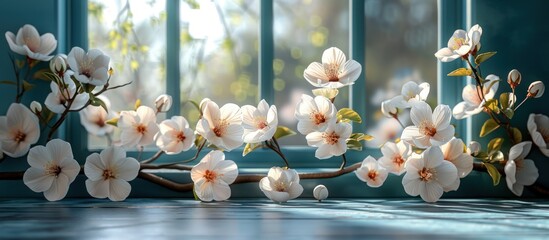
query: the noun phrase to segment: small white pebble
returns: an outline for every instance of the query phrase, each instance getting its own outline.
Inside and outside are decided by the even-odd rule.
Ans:
[[[327,198],[329,193],[327,188],[323,185],[317,185],[313,190],[313,194],[314,198],[318,200],[319,202]]]

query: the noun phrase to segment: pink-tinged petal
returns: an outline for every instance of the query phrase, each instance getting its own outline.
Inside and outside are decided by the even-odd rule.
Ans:
[[[34,52],[35,52],[39,49],[40,45],[40,36],[38,32],[34,26],[27,24],[20,28],[16,37],[16,42],[20,45],[26,45]]]
[[[383,155],[384,156],[389,159],[391,159],[397,154],[399,154],[399,150],[397,146],[398,145],[393,142],[386,142],[380,149]]]
[[[317,147],[324,143],[323,132],[312,132],[308,134],[307,133],[306,138],[307,142],[309,146],[316,147]]]
[[[213,193],[213,200],[218,201],[224,201],[230,198],[231,194],[231,190],[228,184],[222,181],[219,181],[212,185]]]
[[[203,119],[207,120],[209,125],[213,127],[213,126],[217,125],[215,123],[221,119],[220,110],[218,106],[215,102],[211,101],[208,101],[204,103],[203,112]]]
[[[468,114],[468,110],[472,108],[470,107],[474,108],[474,106],[470,106],[467,102],[464,101],[459,103],[455,106],[454,107],[452,112],[454,117],[454,118],[458,120],[466,118],[472,116]]]
[[[454,137],[455,129],[452,125],[449,125],[447,128],[443,129],[437,129],[437,133],[431,138],[430,139],[430,144],[434,146],[440,146],[446,143],[452,139]]]
[[[151,144],[152,143],[153,143],[155,135],[158,133],[158,127],[156,123],[154,122],[149,122],[147,126],[147,128],[145,132],[142,136],[142,137],[138,143],[138,146],[146,146]]]
[[[366,182],[368,181],[368,177],[369,169],[365,168],[367,167],[362,167],[358,168],[355,172],[355,176],[356,175],[358,179],[364,182]]]
[[[126,152],[123,148],[112,146],[101,151],[100,156],[102,162],[106,167],[110,167],[112,166],[120,159],[126,158]]]
[[[134,111],[123,111],[120,113],[120,117],[118,123],[118,127],[123,129],[132,128],[135,123],[136,125],[137,121],[137,113]]]
[[[522,160],[521,167],[519,170],[516,174],[516,184],[527,186],[534,184],[537,179],[538,179],[539,175],[539,174],[538,170],[533,161],[529,159]]]
[[[201,119],[197,122],[196,129],[197,133],[204,137],[206,137],[207,136],[209,132],[211,132],[210,126],[207,120],[205,119]]]
[[[454,57],[455,54],[454,53],[450,48],[447,47],[439,49],[434,55],[437,58],[443,62],[447,62],[455,60],[458,57]]]
[[[437,129],[442,129],[447,128],[450,124],[451,119],[452,115],[451,111],[448,105],[438,105],[434,110],[432,116],[433,120],[432,118],[433,123]]]
[[[108,198],[112,201],[122,201],[126,199],[129,195],[131,191],[131,186],[128,182],[121,179],[110,179],[109,188],[109,194]]]
[[[141,139],[143,135],[139,133],[132,129],[127,129],[129,130],[123,130],[120,135],[120,143],[122,147],[127,148],[133,147],[137,145]]]
[[[433,121],[433,114],[430,106],[426,103],[423,102],[419,102],[413,106],[410,112],[410,116],[412,121],[415,126],[420,126],[420,124],[425,122],[429,122],[429,123]]]
[[[110,194],[110,186],[109,181],[100,180],[96,181],[93,181],[89,179],[85,181],[86,188],[87,190],[90,195],[95,198],[107,198]]]
[[[260,190],[265,193],[266,192],[273,191],[272,186],[271,188],[271,183],[269,179],[269,177],[265,177],[260,180],[259,185]]]
[[[455,166],[451,163],[447,161],[443,161],[442,163],[435,167],[436,175],[436,180],[441,186],[446,187],[444,186],[449,186],[455,182],[455,179],[458,179],[457,170]]]
[[[440,164],[444,163],[444,157],[442,152],[439,147],[428,147],[422,154],[424,162],[424,166],[427,168],[435,168],[439,166]]]
[[[457,138],[453,138],[447,143],[441,146],[441,149],[444,155],[444,159],[447,160],[453,160],[457,158],[463,153],[464,145],[463,141],[461,139]]]
[[[32,149],[31,148],[27,157],[27,161],[31,167],[43,170],[46,165],[50,162],[51,162],[52,158],[49,151],[48,150],[45,146],[34,146]]]
[[[199,185],[197,184],[194,185],[194,190],[197,196],[201,201],[209,202],[213,200],[214,200],[214,192],[213,187],[211,182],[205,182]]]
[[[214,170],[219,176],[222,181],[228,184],[230,184],[234,182],[238,175],[238,169],[236,164],[231,160],[225,160],[220,162],[219,162],[214,169]]]
[[[477,86],[472,84],[469,84],[464,87],[462,91],[462,97],[465,102],[472,106],[478,107],[482,101],[482,100],[479,96],[480,92]]]
[[[343,67],[343,71],[339,74],[338,79],[339,77],[339,82],[343,84],[344,85],[348,85],[352,84],[357,80],[360,75],[362,70],[362,66],[357,62],[354,60],[348,60]]]
[[[304,71],[304,78],[311,84],[316,87],[321,87],[328,83],[328,78],[325,72],[324,67],[321,63],[316,62],[312,62]]]
[[[101,161],[101,156],[97,153],[92,153],[92,154],[88,156],[84,165],[84,172],[87,177],[92,181],[96,181],[104,179],[103,178],[103,173],[106,168],[105,164]]]
[[[311,113],[315,111],[317,111],[316,104],[314,100],[311,96],[304,94],[302,94],[300,102],[297,104],[295,112],[295,117],[299,120],[304,120],[309,118]]]
[[[368,156],[362,161],[361,166],[367,168],[369,170],[376,169],[378,164],[376,159],[371,156]]]
[[[529,141],[525,141],[512,146],[509,152],[509,160],[511,160],[524,159],[529,153],[531,148],[532,142]]]
[[[473,167],[473,158],[470,154],[463,153],[462,154],[452,161],[452,162],[456,167],[458,171],[458,177],[463,178],[469,174],[472,171]]]
[[[145,106],[140,106],[136,111],[137,115],[139,118],[140,119],[139,122],[142,123],[156,122],[156,116],[155,112],[152,108]]]
[[[467,54],[471,51],[472,46],[470,45],[462,45],[460,48],[455,51],[455,53],[460,54],[458,55],[463,56]]]
[[[38,50],[36,52],[46,55],[48,55],[52,53],[55,49],[57,46],[57,41],[54,36],[54,35],[50,33],[46,33],[40,37],[40,46]]]
[[[67,159],[69,160],[65,160],[61,166],[62,170],[62,174],[65,174],[69,179],[69,183],[71,183],[75,180],[81,169],[81,167],[79,163],[76,160],[72,159]]]
[[[136,159],[132,158],[120,158],[122,159],[118,159],[115,163],[116,174],[116,178],[125,180],[126,181],[130,181],[134,180],[137,176],[140,168],[140,164],[139,163]]]
[[[66,195],[68,191],[70,182],[68,176],[67,176],[63,174],[59,174],[55,179],[52,184],[50,188],[48,190],[44,191],[44,194],[45,198],[49,201],[57,201],[63,199]]]
[[[427,202],[435,202],[439,200],[443,193],[443,189],[439,184],[432,182],[430,182],[425,184],[425,186],[424,190],[420,195],[423,200]]]
[[[332,47],[325,50],[322,55],[322,62],[323,64],[332,63],[339,64],[337,65],[341,66],[347,61],[344,52],[340,50],[341,49],[334,47]]]
[[[346,143],[344,139],[340,139],[340,141],[334,145],[332,145],[332,152],[334,156],[340,156],[346,152],[347,151],[347,147]]]
[[[282,168],[278,167],[273,167],[269,169],[268,174],[267,174],[269,179],[273,179],[273,181],[269,181],[272,183],[280,179],[283,173],[284,172]]]
[[[46,174],[44,169],[40,169],[32,167],[28,169],[24,173],[23,177],[23,181],[25,185],[35,192],[43,192],[49,189],[53,183],[55,177],[50,175]]]
[[[404,141],[409,142],[407,143],[412,144],[415,142],[414,140],[418,139],[425,136],[421,133],[420,134],[419,128],[415,126],[407,126],[403,131],[401,135],[401,139]]]
[[[290,196],[288,192],[269,191],[263,191],[264,194],[270,199],[274,202],[279,203],[287,202],[290,198]]]
[[[22,45],[18,45],[15,41],[16,41],[16,37],[13,33],[8,31],[5,34],[6,39],[11,50],[21,55],[25,55],[26,54],[26,50],[24,49]]]
[[[319,113],[323,114],[326,117],[334,117],[330,114],[334,114],[335,113],[334,108],[335,110],[335,107],[331,101],[325,97],[321,96],[317,96],[314,98],[314,102]]]

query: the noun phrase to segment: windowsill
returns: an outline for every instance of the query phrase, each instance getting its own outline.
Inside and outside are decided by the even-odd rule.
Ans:
[[[383,239],[444,239],[465,238],[469,239],[544,238],[549,230],[548,220],[549,202],[544,200],[458,199],[443,200],[433,204],[423,202],[419,199],[329,199],[320,203],[312,199],[301,199],[282,204],[276,204],[266,199],[235,199],[225,202],[204,203],[192,200],[160,199],[129,199],[124,202],[111,202],[107,200],[87,199],[66,199],[59,202],[50,202],[40,199],[18,199],[0,200],[0,213],[5,221],[0,222],[0,232],[3,238],[114,238],[136,239],[149,238],[174,238],[178,236],[188,236],[192,238],[241,239],[284,239],[288,237],[299,239],[321,239],[371,237]]]

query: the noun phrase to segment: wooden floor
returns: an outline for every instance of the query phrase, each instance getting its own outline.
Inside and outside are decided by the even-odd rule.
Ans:
[[[330,200],[320,203],[313,200],[299,200],[280,205],[261,199],[238,200],[216,203],[203,203],[191,200],[157,199],[131,199],[120,203],[91,199],[73,199],[56,202],[49,202],[39,199],[0,200],[0,239],[13,239],[36,238],[59,239],[71,238],[78,239],[241,239],[377,239],[545,239],[549,238],[549,201],[545,200],[522,201],[514,200],[443,200],[435,204],[424,203],[418,199],[372,200]]]

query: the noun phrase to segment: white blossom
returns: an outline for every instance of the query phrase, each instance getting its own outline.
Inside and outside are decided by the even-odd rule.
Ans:
[[[121,146],[128,148],[133,146],[142,147],[151,144],[153,141],[155,136],[159,130],[156,121],[156,116],[154,111],[152,108],[145,106],[141,106],[135,111],[122,111],[118,122],[118,126],[121,131],[120,138]]]
[[[361,181],[366,182],[369,187],[375,188],[379,187],[383,184],[386,179],[388,175],[388,171],[382,166],[378,162],[375,158],[369,156],[364,159],[360,166],[355,172],[356,175]]]
[[[324,159],[329,158],[333,156],[339,156],[345,153],[347,149],[346,141],[350,136],[352,132],[352,125],[343,121],[338,123],[333,123],[329,124],[325,131],[319,132],[315,132],[309,133],[306,137],[308,145],[314,147],[318,148],[315,153],[315,157],[320,159]]]
[[[171,96],[166,94],[161,94],[163,95],[158,96],[155,101],[155,107],[158,113],[159,112],[168,112],[172,105],[172,101],[173,101]]]
[[[383,155],[379,160],[379,164],[388,170],[388,172],[398,175],[400,175],[405,172],[405,164],[407,160],[412,154],[412,148],[407,144],[403,141],[397,143],[391,142],[387,142],[381,147],[381,151]]]
[[[243,133],[242,122],[242,116],[241,109],[236,105],[231,103],[223,105],[220,109],[215,102],[209,100],[202,103],[203,109],[203,117],[197,122],[196,131],[210,142],[218,147],[229,151],[242,145],[243,141],[242,137]]]
[[[357,80],[360,75],[362,68],[360,64],[354,60],[347,60],[345,54],[339,49],[335,47],[331,47],[323,52],[322,59],[322,63],[316,62],[311,63],[304,71],[304,78],[311,84],[316,87],[324,87],[339,88],[353,84]]]
[[[429,94],[430,90],[430,84],[425,82],[418,85],[416,82],[410,81],[405,83],[402,87],[401,94],[391,99],[392,104],[396,107],[401,108],[411,108],[415,104],[419,102],[424,102],[427,98]]]
[[[432,113],[431,108],[427,103],[421,102],[412,107],[410,115],[414,126],[409,126],[405,128],[402,134],[401,139],[420,148],[426,148],[430,146],[440,146],[451,140],[455,132],[454,128],[450,123],[452,115],[450,109],[447,105],[438,105]]]
[[[53,139],[44,146],[36,146],[30,149],[27,159],[30,166],[25,172],[23,176],[23,181],[25,185],[35,192],[43,192],[45,197],[49,201],[55,201],[63,199],[66,195],[69,189],[69,185],[73,182],[80,171],[80,166],[74,158],[70,144],[60,139]]]
[[[102,86],[106,84],[109,78],[108,70],[109,70],[110,57],[104,54],[101,50],[95,49],[91,49],[86,53],[82,48],[78,47],[73,47],[69,53],[67,59],[68,64],[75,73],[74,75],[77,80],[85,84],[89,84],[97,86]]]
[[[337,111],[336,108],[329,99],[321,96],[317,96],[314,98],[308,95],[304,94],[301,96],[301,100],[296,107],[295,116],[298,121],[297,129],[300,133],[304,135],[317,131],[324,131],[329,123],[337,121],[336,115]]]
[[[156,145],[167,154],[170,155],[177,154],[183,151],[189,150],[194,144],[195,137],[194,132],[189,126],[188,122],[184,117],[180,116],[173,116],[173,118],[162,121],[159,125],[159,132],[156,136]]]
[[[71,110],[76,110],[80,109],[86,105],[89,100],[89,94],[84,92],[85,93],[77,93],[77,88],[71,77],[75,72],[68,70],[64,75],[63,79],[64,83],[59,85],[52,81],[50,84],[51,91],[46,98],[45,103],[46,107],[51,111],[55,113],[62,113],[68,108]],[[72,98],[72,102],[69,108],[69,102]]]
[[[532,142],[528,141],[525,141],[512,146],[509,152],[509,159],[506,163],[504,169],[506,177],[506,182],[509,189],[517,196],[521,196],[523,192],[524,186],[528,186],[534,184],[538,177],[539,177],[539,173],[537,168],[532,160],[525,158],[529,153],[531,149]]]
[[[96,97],[104,102],[108,110],[108,113],[102,106],[97,106],[89,105],[85,108],[79,112],[80,117],[80,121],[82,125],[87,131],[89,133],[96,136],[103,136],[114,131],[114,126],[106,123],[109,120],[117,117],[117,114],[111,110],[111,104],[108,98],[103,95]]]
[[[225,156],[223,152],[216,150],[209,153],[196,165],[191,169],[191,177],[194,184],[194,191],[199,199],[203,201],[223,201],[228,199],[231,195],[231,191],[229,184],[233,183],[238,175],[238,169],[236,164],[231,160],[225,160]]]
[[[135,159],[130,157],[126,157],[126,153],[124,149],[119,147],[109,147],[109,148],[102,150],[101,153],[93,153],[87,157],[84,167],[84,173],[88,178],[85,183],[87,191],[92,197],[99,198],[108,198],[112,201],[123,201],[128,197],[131,191],[131,186],[128,182],[136,178],[138,174],[140,166],[138,161]]]
[[[6,155],[15,158],[20,157],[24,155],[28,152],[31,145],[37,142],[40,136],[40,130],[39,121],[36,115],[32,113],[29,109],[22,104],[16,103],[12,103],[7,112],[6,116],[0,116],[0,139],[2,150]]]
[[[300,179],[298,173],[293,169],[283,169],[279,167],[272,167],[269,171],[267,176],[261,179],[259,183],[259,186],[262,192],[270,199],[274,202],[281,203],[286,202],[289,200],[299,197],[303,191],[303,187],[299,184]]]
[[[462,140],[458,138],[454,138],[447,143],[441,146],[441,149],[443,153],[445,160],[451,162],[456,167],[457,171],[457,178],[455,179],[453,184],[444,188],[445,192],[458,190],[460,183],[460,179],[465,177],[472,171],[473,167],[473,158],[471,155],[464,151],[464,144]]]
[[[40,36],[38,32],[35,27],[29,24],[26,24],[18,30],[17,35],[9,31],[4,34],[11,50],[19,54],[27,56],[31,59],[42,61],[48,61],[54,56],[50,56],[57,46],[57,41],[52,33],[47,33]]]
[[[458,58],[467,56],[471,52],[480,50],[480,40],[482,33],[482,28],[478,24],[475,25],[467,32],[461,29],[456,30],[451,37],[448,42],[448,46],[437,51],[435,55],[440,61],[445,62],[449,62],[454,60]]]
[[[429,147],[420,155],[410,157],[406,165],[406,173],[401,181],[403,185],[406,193],[412,196],[416,196],[420,195],[423,200],[427,202],[436,202],[442,196],[444,189],[453,184],[457,178],[457,170],[455,166],[448,161],[445,161],[443,154],[439,147]]]
[[[277,110],[276,105],[269,106],[265,100],[261,100],[258,105],[257,108],[253,106],[249,105],[242,106],[242,126],[244,130],[243,134],[243,138],[244,142],[249,143],[256,143],[265,141],[271,139],[276,131],[278,123]]]
[[[498,89],[500,79],[498,76],[490,74],[485,78],[488,82],[484,84],[485,87],[483,88],[485,101],[482,97],[482,93],[479,86],[477,86],[474,84],[469,84],[465,86],[462,92],[462,97],[464,101],[457,104],[453,109],[453,116],[457,119],[461,119],[466,118],[479,113],[483,111],[486,101],[491,100],[494,96]]]

